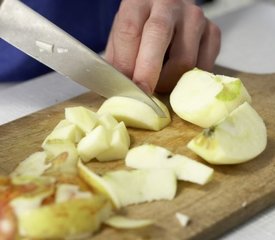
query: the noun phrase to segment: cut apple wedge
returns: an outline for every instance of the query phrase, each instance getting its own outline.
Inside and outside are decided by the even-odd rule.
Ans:
[[[65,119],[64,119],[60,121],[50,134],[47,136],[42,145],[43,145],[49,140],[59,139],[62,140],[66,140],[70,141],[74,143],[78,143],[83,136],[84,136],[84,132],[76,125],[72,123]]]
[[[171,169],[176,175],[178,180],[183,180],[204,185],[212,179],[214,171],[213,169],[203,164],[182,155],[172,153],[168,150],[162,147],[157,146],[153,145],[146,144],[130,149],[125,159],[126,166],[139,169]]]
[[[230,115],[218,124],[210,128],[206,129],[188,143],[187,147],[210,163],[215,164],[232,164],[241,163],[252,159],[264,151],[267,143],[267,136],[265,124],[262,119],[254,109],[246,102],[245,102],[233,111],[232,111]]]
[[[104,222],[105,224],[114,228],[121,229],[134,229],[146,227],[153,224],[153,222],[152,220],[144,219],[134,219],[119,215],[114,215],[109,218]]]
[[[89,236],[99,228],[102,222],[110,217],[112,210],[110,201],[102,196],[94,196],[86,199],[75,199],[68,201],[45,206],[26,212],[18,216],[18,222],[23,236],[33,239],[53,239],[76,238],[80,236]]]
[[[82,106],[77,106],[79,107],[75,107],[65,108],[65,117],[69,122],[73,123],[79,127],[83,132],[88,133],[97,126],[98,120],[96,113],[95,113],[87,108],[86,108]]]
[[[123,170],[108,172],[102,177],[108,184],[111,188],[117,197],[121,206],[126,206],[140,203],[149,202],[157,200],[172,200],[176,194],[177,184],[176,177],[173,171],[166,169],[144,169],[140,170],[135,170],[129,171]]]
[[[233,110],[244,102],[251,102],[251,98],[249,94],[240,79],[221,75],[216,75],[196,68],[185,73],[178,82],[176,86],[173,90],[170,96],[170,103],[173,110],[180,118],[202,127],[207,128],[216,124],[228,115]]]
[[[144,103],[140,101],[131,98],[116,96],[108,99],[102,104],[98,111],[98,114],[109,113],[115,117],[119,121],[123,121],[127,127],[131,127],[152,130],[157,131],[163,128],[169,124],[171,120],[169,112],[166,106],[162,102],[155,98],[152,99],[158,104],[165,114],[166,118],[159,117],[156,113],[151,107]]]
[[[77,166],[80,177],[92,188],[93,188],[95,192],[103,194],[105,196],[112,201],[112,202],[115,207],[116,208],[120,208],[120,204],[118,199],[115,193],[109,184],[101,177],[95,173],[81,162],[79,160]]]
[[[120,122],[119,124],[112,129],[112,133],[110,141],[110,145],[108,149],[97,155],[96,158],[99,161],[109,161],[113,160],[124,159],[129,149],[130,142],[128,133],[126,128],[124,122]]]
[[[110,138],[109,133],[103,126],[99,125],[94,129],[89,132],[85,137],[81,139],[77,146],[77,150],[80,157],[84,162],[87,162],[96,157],[101,153],[109,149],[110,145],[109,140]]]

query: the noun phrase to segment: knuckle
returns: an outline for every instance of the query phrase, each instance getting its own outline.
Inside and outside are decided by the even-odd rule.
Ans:
[[[196,21],[201,22],[205,22],[205,18],[203,10],[198,6],[196,5],[190,5],[190,12],[192,16],[193,16]]]
[[[195,67],[197,62],[195,57],[179,57],[176,62],[178,70],[179,69],[181,69],[182,72],[189,70]]]
[[[158,36],[160,35],[169,37],[171,35],[173,27],[170,20],[166,17],[162,16],[154,16],[156,17],[151,17],[146,24],[146,30],[147,30]]]
[[[117,27],[117,33],[119,37],[128,40],[135,39],[139,37],[140,35],[140,30],[138,25],[136,22],[129,18],[119,17]]]
[[[212,36],[213,34],[213,37],[219,41],[220,41],[221,37],[221,31],[220,29],[216,24],[212,23],[209,25],[209,31]]]

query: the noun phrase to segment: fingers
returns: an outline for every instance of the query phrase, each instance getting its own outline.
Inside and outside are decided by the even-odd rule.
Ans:
[[[159,1],[154,1],[149,19],[146,22],[143,29],[141,41],[139,51],[137,56],[135,68],[133,77],[133,81],[142,86],[148,92],[153,92],[156,86],[157,82],[159,78],[165,53],[171,41],[173,34],[176,20],[175,11],[171,5],[171,1]]]
[[[144,24],[149,16],[150,11],[150,7],[148,1],[130,0],[124,0],[121,4],[119,11],[117,14],[112,31],[111,42],[108,47],[108,59],[112,59],[112,65],[130,78],[132,78],[138,53]]]
[[[211,71],[214,65],[216,59],[218,55],[220,48],[221,31],[220,30],[216,25],[208,21],[208,23],[205,29],[205,31],[202,37],[198,56],[197,67],[208,71]]]
[[[197,65],[198,58],[201,39],[204,33],[207,22],[201,9],[195,5],[187,4],[182,11],[182,16],[177,24],[176,29],[175,35],[173,40],[167,61],[163,67],[159,81],[157,87],[157,92],[167,92],[171,91],[183,73],[193,68]]]
[[[181,20],[176,27],[176,31],[169,55],[168,60],[163,67],[156,90],[163,93],[172,91],[172,90],[183,73],[195,67],[210,71],[213,67],[216,58],[220,50],[221,34],[219,29],[217,26],[206,19],[201,9],[194,5],[186,4],[183,9]]]

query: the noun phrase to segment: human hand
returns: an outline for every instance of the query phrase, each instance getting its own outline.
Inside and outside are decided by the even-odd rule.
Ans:
[[[167,92],[171,91],[183,73],[195,67],[210,71],[213,66],[220,49],[221,34],[219,28],[205,17],[201,8],[192,3],[190,0],[122,0],[119,10],[115,18],[106,49],[106,60],[131,79],[144,90],[149,93],[158,92]]]

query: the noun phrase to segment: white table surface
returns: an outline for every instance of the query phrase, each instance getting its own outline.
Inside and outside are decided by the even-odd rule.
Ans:
[[[217,60],[217,64],[227,67],[234,68],[243,71],[259,73],[264,73],[275,72],[275,5],[264,1],[260,1],[241,9],[231,12],[213,19],[222,29],[223,39],[221,52]],[[41,77],[19,84],[0,84],[0,125],[66,100],[88,91],[86,88],[79,85],[56,73],[51,73]],[[275,240],[275,206],[258,215],[238,228],[231,231],[219,239],[226,240]]]

